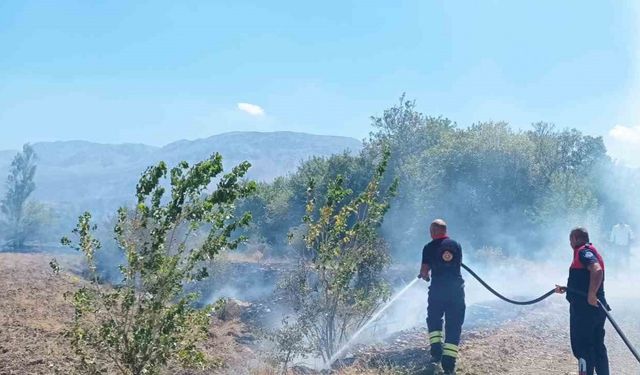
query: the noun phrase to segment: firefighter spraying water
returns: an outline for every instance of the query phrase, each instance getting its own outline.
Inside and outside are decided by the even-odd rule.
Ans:
[[[446,223],[440,219],[431,222],[430,233],[432,240],[424,247],[422,257],[422,264],[419,277],[426,281],[431,281],[429,289],[427,315],[427,324],[429,332],[431,359],[434,363],[440,362],[445,374],[453,374],[455,369],[459,343],[466,310],[464,288],[464,282],[461,274],[462,248],[458,243],[448,237]]]
[[[420,279],[430,282],[428,297],[427,322],[432,363],[441,363],[444,374],[454,374],[462,326],[464,322],[466,306],[465,302],[464,283],[461,273],[462,267],[483,286],[496,296],[506,302],[517,305],[531,305],[541,302],[555,293],[567,293],[567,299],[570,303],[570,333],[572,350],[578,361],[580,375],[609,375],[609,368],[607,350],[604,343],[604,322],[608,319],[633,356],[640,362],[640,356],[623,331],[610,314],[604,293],[604,262],[600,254],[590,242],[587,230],[581,227],[576,228],[570,232],[570,242],[574,253],[567,286],[559,286],[534,299],[523,301],[514,300],[506,297],[495,290],[469,267],[462,263],[462,250],[459,244],[448,237],[446,224],[442,219],[432,221],[430,228],[431,241],[423,248],[421,269],[417,279],[407,285],[397,293],[360,328],[343,347],[334,354],[330,360],[329,365],[333,364],[367,328]]]

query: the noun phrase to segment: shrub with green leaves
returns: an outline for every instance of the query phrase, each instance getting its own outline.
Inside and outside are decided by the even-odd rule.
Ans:
[[[279,370],[279,374],[286,375],[289,373],[289,365],[294,361],[305,357],[312,350],[308,345],[305,339],[305,327],[299,322],[290,323],[288,317],[284,317],[279,328],[275,330],[265,332],[266,338],[272,346],[270,355],[268,359]]]
[[[305,340],[315,353],[327,361],[349,337],[355,331],[367,321],[389,295],[389,287],[381,275],[390,261],[387,247],[380,235],[378,230],[389,207],[390,198],[396,193],[397,182],[392,183],[388,189],[382,190],[380,186],[386,170],[390,153],[384,152],[382,159],[375,169],[369,182],[361,192],[355,192],[344,187],[344,178],[340,175],[329,185],[320,207],[316,206],[313,182],[309,188],[309,197],[303,221],[306,227],[304,238],[306,249],[300,255],[297,269],[280,285],[292,311],[291,322],[303,335]]]
[[[190,283],[200,281],[208,277],[207,265],[220,251],[234,249],[246,239],[234,236],[234,231],[249,224],[251,214],[236,215],[234,205],[237,200],[251,194],[255,188],[255,183],[242,181],[251,164],[244,162],[223,176],[222,157],[217,153],[209,159],[191,166],[184,161],[170,171],[163,162],[146,170],[137,185],[137,204],[134,210],[120,208],[114,230],[115,240],[127,259],[120,267],[122,282],[114,286],[100,285],[94,259],[101,246],[93,234],[96,228],[89,213],[82,214],[74,232],[76,242],[64,237],[62,242],[82,252],[86,259],[92,280],[70,296],[75,312],[73,325],[68,334],[81,373],[157,374],[171,366],[204,366],[208,360],[198,346],[208,333],[212,306],[197,310],[194,303],[198,296],[185,290]]]

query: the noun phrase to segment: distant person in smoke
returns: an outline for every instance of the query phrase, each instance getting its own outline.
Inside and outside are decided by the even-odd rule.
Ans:
[[[465,303],[464,282],[461,273],[462,249],[459,243],[449,238],[447,234],[447,225],[444,220],[438,219],[432,222],[430,226],[430,235],[433,240],[423,247],[421,271],[418,277],[426,281],[431,281],[428,297],[427,322],[429,333],[431,357],[434,363],[441,362],[445,374],[454,374],[462,326],[464,321],[466,307]],[[444,319],[444,335],[443,332],[443,317]]]
[[[606,316],[603,308],[610,309],[605,299],[604,284],[604,273],[605,267],[603,259],[596,249],[590,242],[588,231],[584,228],[579,227],[570,231],[570,244],[573,250],[573,260],[570,269],[567,287],[557,287],[556,292],[561,293],[566,293],[566,297],[570,304],[570,337],[573,354],[578,359],[580,375],[594,375],[594,369],[597,375],[609,375],[608,356],[604,341],[605,335],[604,327]],[[598,303],[598,299],[602,303],[602,309]]]
[[[620,222],[612,227],[610,235],[610,242],[613,247],[617,250],[618,254],[615,255],[620,259],[628,258],[630,255],[630,249],[633,239],[633,233],[630,226],[627,224]]]

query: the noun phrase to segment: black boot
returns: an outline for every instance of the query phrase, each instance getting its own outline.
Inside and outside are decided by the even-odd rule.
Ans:
[[[431,360],[429,360],[433,363],[437,363],[441,361],[443,352],[442,345],[441,343],[433,343],[430,348]]]
[[[443,355],[441,361],[442,367],[445,375],[446,374],[455,374],[456,360],[457,359],[451,356],[445,355]]]

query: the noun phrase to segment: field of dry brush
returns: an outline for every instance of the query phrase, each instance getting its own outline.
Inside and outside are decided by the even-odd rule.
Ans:
[[[78,273],[67,272],[55,277],[48,265],[52,255],[36,254],[0,253],[0,375],[47,374],[66,374],[70,372],[71,354],[61,334],[72,318],[72,311],[63,297],[64,292],[72,290],[84,282]],[[549,302],[524,310],[498,327],[475,327],[466,330],[463,339],[459,374],[466,375],[503,374],[576,374],[575,365],[570,353],[567,329],[568,325],[567,306],[559,297]],[[236,319],[215,319],[205,348],[210,357],[224,362],[223,367],[197,373],[240,374],[268,374],[274,372],[263,362],[255,344],[256,333],[251,331],[250,326]],[[423,327],[393,335],[384,345],[360,348],[349,367],[337,372],[341,374],[375,374],[403,372],[402,367],[415,367],[424,362],[427,349],[425,332]],[[609,325],[608,341],[612,365],[612,375],[638,375],[640,369]],[[618,303],[619,308],[614,311],[621,325],[632,333],[631,337],[637,340],[640,330],[639,313],[627,305]],[[76,258],[68,256],[61,258],[67,269],[79,269]]]

